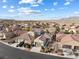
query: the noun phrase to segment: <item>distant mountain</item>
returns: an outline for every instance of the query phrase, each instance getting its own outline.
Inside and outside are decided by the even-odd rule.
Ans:
[[[15,19],[13,19],[0,19],[0,21],[11,21]]]
[[[72,16],[74,17],[63,18],[60,20],[79,20],[79,17],[77,16]]]
[[[60,24],[68,24],[75,23],[79,23],[79,17],[78,16],[74,16],[74,17],[62,18],[57,20],[53,20],[56,22]]]
[[[64,22],[75,21],[79,21],[79,17],[77,16],[72,16],[74,17],[69,17],[65,18],[57,19],[45,20],[23,20],[19,19],[21,20],[13,19],[0,19],[0,21],[50,21],[48,22],[53,21],[59,22],[58,21]]]

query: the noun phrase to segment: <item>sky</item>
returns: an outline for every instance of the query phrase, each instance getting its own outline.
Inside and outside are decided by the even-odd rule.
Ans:
[[[0,18],[5,19],[9,19],[24,20],[50,20],[56,18],[62,18],[74,16],[79,16],[79,0],[0,0]]]

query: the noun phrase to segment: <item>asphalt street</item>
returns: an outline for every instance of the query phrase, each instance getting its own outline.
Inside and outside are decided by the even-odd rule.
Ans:
[[[0,59],[66,59],[68,58],[63,58],[59,57],[46,55],[32,52],[26,51],[25,51],[11,47],[0,42]]]

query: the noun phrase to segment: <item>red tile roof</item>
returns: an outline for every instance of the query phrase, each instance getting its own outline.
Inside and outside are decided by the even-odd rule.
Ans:
[[[61,39],[61,44],[64,45],[70,45],[75,46],[79,46],[79,42],[74,40],[71,35],[72,35],[72,34],[68,34]],[[73,35],[74,35],[75,34],[73,34]]]

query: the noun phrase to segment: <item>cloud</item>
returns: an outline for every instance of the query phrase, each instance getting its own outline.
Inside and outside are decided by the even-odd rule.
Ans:
[[[66,2],[65,1],[64,5],[68,5],[75,1],[76,0],[65,0]]]
[[[58,3],[59,2],[54,2],[53,4],[55,7]]]
[[[2,0],[2,2],[7,2],[7,0]]]
[[[75,16],[79,16],[79,11],[74,11],[73,14]]]
[[[43,9],[46,11],[50,10],[51,11],[55,11],[55,9],[53,8],[49,9]]]
[[[20,15],[21,14],[40,14],[42,12],[39,10],[33,10],[30,8],[26,8],[22,7],[22,8],[17,9]]]
[[[74,13],[75,15],[79,15],[79,11],[75,11]]]
[[[14,8],[14,6],[10,6],[10,8]]]
[[[19,4],[26,3],[34,4],[38,4],[42,3],[43,0],[21,0],[19,3]]]
[[[15,10],[14,9],[10,9],[7,11],[13,13]]]
[[[22,0],[18,3],[20,4],[24,4],[23,3],[29,4],[28,3],[32,5],[30,6],[36,7],[40,5],[38,4],[42,4],[43,0]]]
[[[7,8],[7,6],[5,5],[3,6],[1,7],[3,8]]]
[[[70,2],[65,2],[64,4],[65,6],[70,5]]]
[[[40,5],[37,4],[33,4],[35,5],[32,5],[32,7],[36,7]]]
[[[33,3],[35,1],[31,0],[21,0],[19,3],[19,4],[24,3]]]
[[[45,9],[46,12],[48,9]]]

